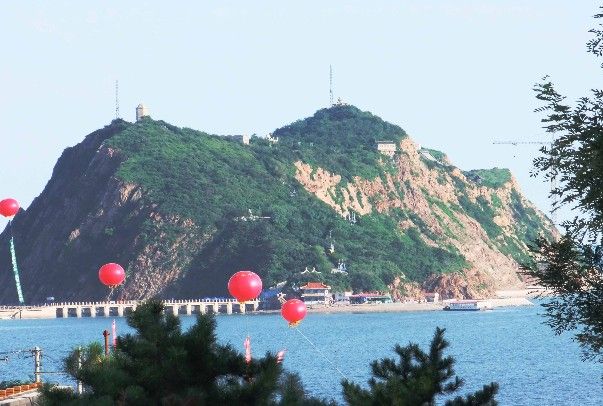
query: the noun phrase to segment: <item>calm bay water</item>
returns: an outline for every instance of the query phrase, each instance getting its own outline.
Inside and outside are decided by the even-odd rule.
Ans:
[[[253,353],[259,355],[287,348],[285,363],[287,368],[300,374],[305,385],[311,393],[341,400],[340,382],[341,376],[330,362],[334,363],[349,379],[365,384],[370,375],[369,362],[377,358],[393,355],[392,347],[397,343],[417,342],[425,349],[437,325],[446,328],[446,337],[452,344],[449,351],[457,360],[456,371],[466,382],[462,393],[480,388],[485,383],[497,381],[501,387],[498,398],[501,405],[603,405],[602,364],[581,362],[579,348],[570,335],[556,336],[543,324],[542,309],[538,306],[515,308],[503,308],[488,312],[436,312],[345,314],[309,314],[299,328],[313,343],[316,349],[296,331],[288,328],[279,315],[218,316],[218,338],[224,342],[229,342],[242,351],[244,338],[249,330]],[[111,319],[105,318],[85,319],[24,320],[0,320],[0,352],[41,347],[43,351],[43,370],[49,372],[61,370],[61,360],[72,348],[95,340],[101,342],[103,329],[110,329]],[[9,355],[8,361],[0,361],[0,379],[24,379],[33,374],[33,360],[25,353]],[[47,374],[44,380],[68,383],[67,377],[56,374]],[[118,334],[129,331],[124,319],[116,319]],[[182,317],[182,326],[187,329],[194,321],[194,317]]]

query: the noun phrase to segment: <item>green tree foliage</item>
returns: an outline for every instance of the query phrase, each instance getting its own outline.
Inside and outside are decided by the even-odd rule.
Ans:
[[[342,382],[344,398],[350,406],[369,406],[394,405],[399,406],[434,405],[438,396],[450,396],[461,388],[463,382],[454,372],[454,359],[450,356],[444,357],[444,350],[450,345],[444,338],[444,329],[437,328],[429,348],[428,352],[421,350],[417,344],[410,344],[404,347],[397,345],[394,350],[399,359],[385,358],[371,363],[373,377],[368,381],[369,385],[366,389],[357,384],[346,380]],[[491,383],[480,390],[465,397],[460,396],[446,402],[446,406],[494,406],[498,403],[493,399],[499,389],[497,383]]]
[[[480,184],[492,188],[498,188],[511,181],[512,177],[511,173],[508,169],[504,168],[494,168],[490,169],[485,169],[471,170],[464,173],[468,178],[473,179]]]
[[[307,396],[297,376],[283,371],[275,356],[268,353],[263,357],[246,364],[244,356],[230,346],[217,343],[214,317],[200,314],[195,325],[182,333],[178,317],[164,313],[163,305],[157,301],[148,301],[128,316],[128,323],[137,332],[118,338],[118,348],[109,356],[105,358],[101,345],[93,344],[82,351],[82,367],[78,368],[78,351],[74,351],[65,361],[66,369],[73,378],[84,382],[85,394],[78,395],[69,390],[55,388],[47,384],[43,389],[43,405],[184,405],[326,405],[324,401]]]
[[[354,106],[338,105],[327,109],[322,109],[316,112],[313,117],[298,121],[275,131],[274,135],[279,137],[279,147],[292,150],[294,158],[313,165],[319,166],[340,175],[349,182],[356,176],[368,179],[373,179],[380,175],[378,162],[383,158],[376,150],[376,141],[394,141],[398,142],[407,135],[401,128],[386,122],[368,112],[361,111]]]
[[[547,318],[547,324],[551,326],[557,334],[571,330],[577,330],[576,338],[582,348],[585,359],[603,361],[603,259],[603,249],[600,245],[596,246],[578,243],[567,235],[557,242],[550,242],[545,239],[539,239],[536,245],[537,257],[541,260],[527,273],[538,278],[543,285],[552,288],[556,294],[543,304],[546,310]]]
[[[546,76],[543,81],[535,86],[536,97],[544,104],[535,111],[546,114],[542,120],[545,129],[553,136],[551,146],[540,149],[543,154],[534,161],[535,173],[543,175],[548,179],[556,178],[561,181],[552,194],[557,199],[556,208],[563,206],[575,209],[579,214],[573,219],[564,223],[565,235],[559,242],[538,241],[536,248],[536,260],[529,273],[539,279],[543,285],[552,289],[556,295],[546,306],[548,321],[557,333],[574,330],[587,358],[603,361],[603,266],[601,258],[603,226],[603,91],[595,89],[590,96],[582,97],[572,105],[565,103],[565,97],[559,93]],[[595,36],[587,44],[588,51],[599,58],[603,53],[603,32],[599,23],[598,28],[590,31]],[[603,18],[603,14],[596,14],[595,19]]]

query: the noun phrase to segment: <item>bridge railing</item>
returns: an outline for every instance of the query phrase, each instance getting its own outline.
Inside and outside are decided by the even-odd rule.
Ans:
[[[6,305],[0,306],[0,310],[13,310],[34,309],[42,307],[78,307],[101,306],[135,306],[141,303],[143,300],[117,300],[103,302],[97,301],[75,302],[55,302],[36,305],[16,306],[18,305],[8,306]],[[239,303],[236,299],[228,298],[219,298],[182,299],[173,299],[160,301],[165,305],[191,305],[203,303],[212,304],[227,304],[231,303],[235,304]],[[250,304],[259,302],[259,300],[246,302]]]

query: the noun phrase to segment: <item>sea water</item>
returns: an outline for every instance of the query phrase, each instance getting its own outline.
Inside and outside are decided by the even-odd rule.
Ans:
[[[345,314],[309,314],[299,327],[299,331],[289,328],[278,314],[250,315],[221,315],[217,317],[217,333],[219,340],[243,351],[244,338],[249,334],[254,357],[286,349],[284,365],[289,370],[298,373],[308,391],[314,395],[342,400],[340,380],[342,376],[364,385],[370,376],[369,362],[378,358],[394,356],[393,345],[417,342],[425,350],[437,326],[446,328],[445,338],[452,343],[447,353],[456,359],[455,371],[466,382],[460,393],[473,391],[494,380],[500,384],[498,399],[501,405],[603,405],[603,368],[601,364],[581,361],[581,350],[568,333],[557,337],[545,324],[541,306],[504,308],[481,312],[416,312]],[[37,346],[43,350],[43,380],[72,385],[68,377],[61,375],[62,360],[74,347],[94,341],[102,342],[102,330],[111,330],[111,318],[70,318],[45,320],[0,320],[0,360],[7,355],[8,360],[0,361],[0,381],[10,379],[26,379],[33,376],[34,363],[29,352],[2,354],[10,351],[27,350]],[[116,318],[118,335],[131,331],[123,318]],[[180,317],[185,330],[194,323],[195,317]]]

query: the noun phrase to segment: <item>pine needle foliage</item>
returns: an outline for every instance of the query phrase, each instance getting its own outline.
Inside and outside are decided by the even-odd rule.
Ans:
[[[128,323],[136,332],[118,338],[117,348],[108,357],[97,342],[81,350],[73,351],[65,360],[65,368],[73,379],[83,382],[84,394],[77,394],[70,388],[60,388],[46,384],[42,390],[41,404],[46,406],[65,405],[202,405],[332,406],[337,404],[332,400],[318,399],[307,394],[298,375],[286,371],[271,353],[247,363],[244,356],[229,345],[218,344],[215,332],[216,323],[213,315],[199,315],[196,323],[186,332],[181,331],[179,319],[171,314],[165,314],[163,305],[158,301],[152,300],[140,305],[127,319]],[[373,377],[369,382],[369,390],[346,380],[342,382],[344,399],[349,406],[363,405],[433,405],[437,395],[450,396],[462,387],[463,381],[454,374],[454,358],[442,355],[449,344],[444,338],[444,329],[438,328],[427,352],[422,351],[417,344],[394,347],[400,361],[385,359],[372,362]],[[446,401],[448,406],[494,406],[498,385],[492,382],[476,393]]]
[[[546,77],[535,86],[536,97],[542,104],[536,111],[543,114],[543,127],[552,137],[550,146],[541,149],[542,155],[534,160],[535,175],[543,175],[549,180],[557,179],[557,186],[550,193],[555,200],[554,209],[562,207],[573,209],[576,214],[574,218],[563,223],[564,235],[560,241],[550,242],[543,239],[538,240],[534,248],[534,259],[527,272],[553,293],[553,298],[544,304],[547,312],[547,322],[557,334],[567,331],[573,331],[584,352],[585,359],[603,362],[603,156],[603,90],[591,89],[591,94],[580,98],[574,103],[568,103],[565,96],[558,92],[555,85]],[[587,51],[599,58],[603,53],[603,24],[599,23],[597,28],[590,30],[594,37],[587,43]],[[594,18],[598,20],[603,18],[603,6]]]
[[[92,344],[82,351],[82,367],[78,368],[78,352],[74,351],[65,361],[65,368],[73,378],[83,382],[85,390],[81,396],[70,390],[59,389],[46,385],[43,390],[43,405],[49,405],[301,405],[326,405],[325,401],[307,396],[298,377],[284,371],[274,355],[269,353],[246,364],[244,356],[229,345],[218,344],[215,332],[216,322],[212,315],[200,315],[195,325],[185,332],[181,331],[179,319],[175,316],[164,312],[163,305],[157,301],[148,301],[128,316],[128,324],[137,332],[118,338],[117,349],[106,358],[100,345]]]
[[[394,350],[399,359],[385,358],[371,363],[372,375],[368,383],[368,389],[347,380],[342,381],[344,398],[350,406],[367,406],[390,405],[400,406],[435,405],[436,396],[449,396],[458,391],[463,384],[463,380],[454,374],[454,358],[450,356],[444,356],[444,350],[450,345],[444,338],[445,329],[437,328],[427,352],[423,351],[417,344],[412,343],[403,347],[397,344]],[[498,403],[493,399],[498,390],[498,384],[490,383],[481,390],[464,397],[460,396],[446,402],[447,406],[494,406]]]

